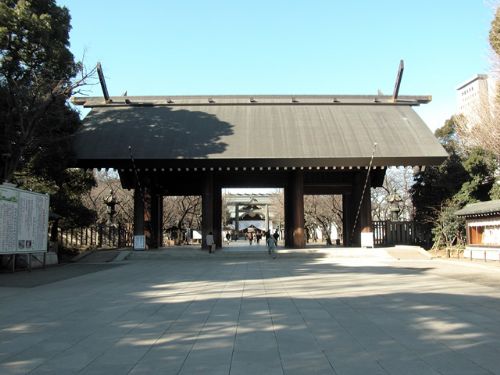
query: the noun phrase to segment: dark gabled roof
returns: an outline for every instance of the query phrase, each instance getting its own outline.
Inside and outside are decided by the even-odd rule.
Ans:
[[[489,201],[481,202],[469,204],[460,210],[459,210],[454,213],[458,216],[487,216],[500,215],[500,200],[493,200]]]
[[[107,104],[100,98],[78,98],[73,101],[92,108],[81,130],[76,134],[74,144],[79,166],[92,167],[119,167],[120,162],[130,161],[128,146],[132,147],[134,158],[139,161],[143,160],[169,162],[195,160],[192,164],[216,163],[219,167],[256,162],[263,164],[272,160],[271,166],[368,166],[376,142],[374,166],[409,165],[436,165],[445,160],[447,154],[426,125],[410,106],[430,101],[430,97],[402,97],[393,103],[389,97],[349,96],[269,96],[173,97],[128,97],[112,98],[112,102]]]

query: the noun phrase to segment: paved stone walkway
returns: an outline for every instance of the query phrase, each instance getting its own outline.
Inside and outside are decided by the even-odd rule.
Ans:
[[[316,254],[299,258],[282,255],[273,261],[264,254],[257,254],[252,258],[213,256],[140,260],[136,259],[116,264],[75,264],[35,271],[28,277],[23,273],[0,275],[0,374],[263,374],[475,374],[500,374],[500,271],[496,268],[465,266],[438,261],[391,261],[380,259],[339,258]],[[16,285],[15,280],[32,280]],[[63,277],[53,277],[58,271]]]

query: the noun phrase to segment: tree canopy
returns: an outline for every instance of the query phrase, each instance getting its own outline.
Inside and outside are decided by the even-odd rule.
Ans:
[[[58,6],[54,0],[0,0],[0,167],[1,179],[14,182],[23,187],[51,194],[51,208],[59,214],[66,214],[72,216],[72,220],[92,221],[92,213],[83,207],[79,198],[82,190],[90,187],[93,183],[92,177],[87,173],[77,170],[69,170],[72,158],[70,138],[80,124],[79,114],[67,104],[67,100],[73,92],[85,82],[86,76],[83,72],[82,64],[76,62],[69,48],[70,15],[68,9]]]
[[[69,49],[70,16],[68,10],[57,6],[54,1],[0,0],[0,118],[2,125],[1,149],[4,179],[11,180],[16,170],[21,169],[37,154],[45,151],[47,138],[54,139],[51,129],[60,128],[57,123],[65,122],[70,111],[66,106],[66,99],[71,95],[73,84],[72,80],[78,72],[80,65],[74,62],[73,56]]]
[[[478,147],[468,148],[463,148],[457,133],[457,117],[452,117],[440,128],[436,130],[435,135],[448,152],[450,157],[441,165],[429,167],[423,172],[418,173],[415,177],[415,182],[412,188],[412,198],[416,213],[415,220],[427,227],[427,232],[433,231],[435,241],[449,245],[458,239],[462,239],[463,223],[453,215],[454,212],[469,203],[488,200],[495,191],[494,179],[497,163],[494,154],[484,149]]]

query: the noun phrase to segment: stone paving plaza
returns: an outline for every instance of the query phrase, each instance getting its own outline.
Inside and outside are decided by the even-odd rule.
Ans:
[[[264,253],[243,256],[219,253],[212,255],[196,252],[188,256],[161,256],[103,264],[81,263],[13,274],[0,274],[0,374],[287,374],[500,374],[500,268],[494,266],[432,260],[402,261],[385,259],[330,256],[324,253],[298,255],[282,254],[274,261]]]

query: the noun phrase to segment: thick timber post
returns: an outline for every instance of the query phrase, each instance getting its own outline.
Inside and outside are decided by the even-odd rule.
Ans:
[[[202,201],[202,248],[207,249],[206,237],[210,232],[214,233],[214,194],[213,173],[209,172],[205,175],[203,182]]]
[[[349,235],[350,235],[352,241],[352,245],[357,246],[361,246],[361,232],[372,232],[371,205],[371,184],[369,179],[368,179],[364,193],[362,192],[365,185],[366,177],[366,173],[358,173],[354,176],[353,183],[353,193],[351,205],[354,218],[352,219],[355,220],[357,214],[357,221],[356,221],[354,229],[351,226]]]
[[[350,242],[352,227],[352,214],[351,194],[344,193],[342,196],[342,202],[343,224],[343,246],[350,246],[351,240]]]
[[[163,197],[158,194],[154,193],[150,195],[151,219],[151,229],[150,248],[157,248],[163,245],[162,237],[163,231],[162,229],[163,225]]]
[[[239,237],[239,205],[240,204],[236,203],[235,208],[235,227],[236,237]]]
[[[289,177],[288,184],[285,189],[285,219],[286,223],[285,240],[285,247],[300,248],[305,247],[304,212],[304,188],[303,171],[292,171]]]
[[[213,204],[212,202],[213,210],[213,218],[214,240],[217,248],[222,248],[222,191],[221,187],[217,184],[213,182]]]
[[[145,235],[144,209],[144,199],[139,187],[134,188],[134,236],[140,236]]]

